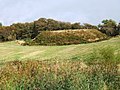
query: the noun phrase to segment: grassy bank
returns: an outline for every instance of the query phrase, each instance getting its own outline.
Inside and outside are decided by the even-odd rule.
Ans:
[[[71,45],[61,46],[22,46],[13,41],[14,42],[10,42],[0,43],[0,62],[4,62],[18,60],[38,60],[55,59],[62,60],[60,59],[64,60],[65,59],[82,60],[85,58],[87,58],[90,54],[91,53],[102,47],[106,47],[108,46],[113,48],[115,54],[116,53],[120,51],[120,37],[115,37],[117,38],[112,38],[112,39],[99,42],[86,44]]]
[[[48,31],[42,32],[33,40],[34,41],[28,44],[33,45],[45,45],[49,46],[58,45],[65,45],[80,44],[87,43],[96,42],[108,39],[108,36],[95,29],[80,29],[76,30],[76,29],[74,30],[66,30],[52,31]]]

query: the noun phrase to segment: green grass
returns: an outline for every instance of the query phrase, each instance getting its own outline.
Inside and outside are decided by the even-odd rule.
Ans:
[[[78,61],[60,61],[56,62],[48,61],[13,61],[5,64],[0,70],[0,90],[120,90],[120,74],[116,65],[117,64],[110,63],[108,62],[100,64],[96,64],[84,66],[83,63],[82,63]]]
[[[120,37],[115,37],[117,38],[112,38],[112,39],[99,42],[86,44],[71,45],[61,46],[23,46],[19,45],[15,42],[14,41],[10,42],[8,42],[0,43],[0,62],[4,62],[18,60],[44,60],[48,59],[46,60],[56,59],[63,60],[67,59],[78,60],[83,60],[85,58],[89,57],[90,53],[91,53],[97,50],[98,49],[100,49],[107,46],[112,47],[112,48],[115,52],[114,53],[120,52]]]
[[[10,42],[0,43],[0,63],[7,62],[3,64],[1,64],[0,71],[0,90],[120,90],[120,41],[120,37],[116,37],[109,40],[104,41],[100,42],[85,44],[74,45],[60,46],[22,46],[18,45],[14,42]],[[21,60],[23,61],[18,61]]]

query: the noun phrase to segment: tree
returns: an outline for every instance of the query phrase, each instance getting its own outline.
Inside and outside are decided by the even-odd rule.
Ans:
[[[101,25],[100,23],[98,26],[100,31],[104,33],[109,36],[114,36],[118,35],[117,27],[117,23],[113,20],[111,19],[109,20],[105,19],[107,20],[103,20]]]
[[[51,19],[47,19],[47,30],[59,30],[60,28],[60,23],[58,21]]]
[[[31,39],[35,38],[38,34],[38,30],[37,32],[34,22],[30,23],[22,23],[12,24],[11,27],[14,28],[14,34],[16,35],[16,39],[27,39],[27,38]]]
[[[81,29],[81,27],[80,23],[73,23],[72,25],[72,29]]]
[[[0,27],[0,38],[1,40],[0,41],[8,41],[15,40],[15,37],[13,33],[14,28],[13,28],[9,26],[4,26]]]
[[[120,21],[118,25],[118,31],[120,35]]]
[[[40,31],[38,32],[42,31],[47,30],[47,19],[45,18],[41,18],[33,23],[35,23],[36,30]]]
[[[1,28],[2,24],[0,21],[0,26]]]
[[[97,26],[89,24],[90,23],[84,23],[84,28],[87,29],[98,29]]]

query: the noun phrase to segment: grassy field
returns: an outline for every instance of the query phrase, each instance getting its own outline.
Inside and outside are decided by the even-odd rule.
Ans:
[[[21,46],[17,44],[14,41],[10,42],[0,43],[0,74],[0,90],[120,90],[120,41],[120,37],[115,37],[117,38],[112,38],[109,40],[107,40],[99,42],[86,44],[73,45],[61,46]],[[117,62],[112,62],[112,60],[118,61]],[[88,62],[84,62],[85,59]],[[97,60],[101,62],[96,62]]]
[[[116,51],[114,52],[119,52],[120,50],[120,37],[115,37],[117,38],[112,38],[109,40],[102,41],[100,42],[85,44],[74,45],[60,46],[22,46],[13,41],[12,42],[8,42],[0,43],[0,62],[4,62],[18,60],[40,60],[53,59],[51,60],[56,59],[63,60],[67,59],[78,60],[82,60],[87,57],[88,57],[90,53],[96,51],[96,50],[102,48],[100,47],[104,47],[108,46],[111,47]]]

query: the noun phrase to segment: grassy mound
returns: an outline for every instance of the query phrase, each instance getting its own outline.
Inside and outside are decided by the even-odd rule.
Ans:
[[[66,30],[62,31],[64,30],[60,31],[46,31],[42,32],[34,39],[32,43],[34,44],[43,45],[64,45],[77,44],[86,43],[99,41],[107,39],[107,36],[106,35],[102,33],[97,30],[93,29],[84,29],[82,30]]]

